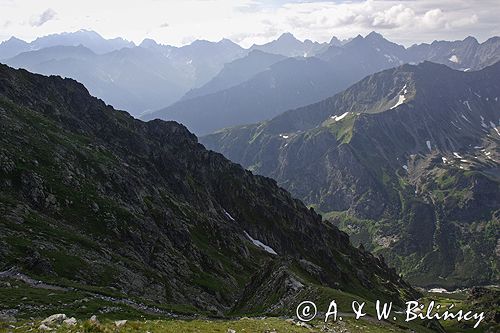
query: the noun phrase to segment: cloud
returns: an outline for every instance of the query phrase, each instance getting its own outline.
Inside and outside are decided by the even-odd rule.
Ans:
[[[42,13],[38,16],[31,19],[30,22],[31,26],[35,27],[39,27],[43,25],[49,21],[55,19],[57,15],[57,14],[53,9],[49,8]]]
[[[470,0],[271,0],[143,0],[139,2],[130,0],[73,0],[28,0],[0,1],[0,10],[3,19],[8,18],[12,23],[0,31],[5,36],[14,35],[26,40],[32,40],[42,35],[82,29],[95,30],[107,38],[122,37],[139,43],[145,38],[151,38],[164,44],[181,45],[194,39],[204,39],[217,41],[225,37],[232,39],[244,46],[266,43],[285,32],[291,32],[299,39],[309,39],[322,42],[330,40],[334,36],[343,39],[366,34],[373,30],[380,32],[389,39],[408,46],[417,42],[431,42],[436,39],[462,39],[471,34],[483,41],[494,35],[500,35],[498,16],[500,12],[500,0],[476,0],[472,6]]]
[[[416,14],[413,9],[406,7],[402,4],[397,4],[399,5],[393,6],[388,9],[374,13],[370,19],[370,26],[376,28],[382,28],[387,29],[394,28],[406,25],[411,22],[415,19]]]

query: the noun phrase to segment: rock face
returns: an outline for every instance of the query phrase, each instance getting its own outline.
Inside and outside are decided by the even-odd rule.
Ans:
[[[116,111],[99,100],[90,96],[84,86],[72,80],[36,75],[1,65],[0,73],[0,271],[16,266],[26,274],[64,284],[89,286],[160,304],[181,305],[190,311],[204,311],[221,314],[242,309],[253,313],[290,310],[283,299],[295,301],[302,289],[313,295],[335,288],[371,299],[379,298],[397,301],[416,293],[381,260],[364,251],[352,247],[347,236],[279,187],[274,180],[253,174],[216,153],[207,151],[185,127],[174,122],[152,121],[147,123],[134,119],[125,112]]]
[[[287,112],[265,123],[232,128],[201,138],[208,148],[222,153],[232,160],[259,174],[272,177],[293,194],[320,211],[350,234],[356,243],[363,243],[366,248],[381,254],[415,284],[457,286],[499,282],[498,242],[500,209],[500,159],[498,147],[500,140],[500,63],[476,72],[455,71],[445,66],[426,62],[416,66],[406,65],[370,76],[337,95],[319,103]]]

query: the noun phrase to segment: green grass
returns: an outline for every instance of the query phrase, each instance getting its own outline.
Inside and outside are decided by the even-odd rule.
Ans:
[[[134,332],[169,333],[200,333],[204,332],[217,333],[227,333],[230,329],[237,332],[260,333],[279,332],[294,333],[300,333],[304,332],[314,333],[325,332],[325,328],[329,328],[335,332],[354,332],[377,333],[393,332],[398,333],[407,332],[407,328],[403,328],[384,322],[374,322],[370,320],[359,320],[357,321],[352,318],[346,318],[341,321],[325,323],[318,321],[313,322],[311,328],[298,326],[295,322],[291,322],[281,318],[242,318],[234,320],[153,320],[130,321],[118,330],[113,321],[106,320],[98,324],[94,324],[88,321],[80,322],[74,327],[61,326],[53,332],[61,333],[66,332],[74,333],[78,332],[85,333],[106,333],[117,332],[130,333]],[[39,326],[39,322],[24,322],[13,324],[15,332],[28,332]],[[8,332],[8,324],[0,324],[0,333]],[[416,332],[431,332],[424,329]]]

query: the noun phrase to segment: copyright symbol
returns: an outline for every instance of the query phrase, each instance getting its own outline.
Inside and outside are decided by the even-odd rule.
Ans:
[[[316,317],[317,311],[317,309],[316,304],[310,301],[304,301],[297,306],[296,313],[298,319],[303,322],[307,322],[312,320]]]

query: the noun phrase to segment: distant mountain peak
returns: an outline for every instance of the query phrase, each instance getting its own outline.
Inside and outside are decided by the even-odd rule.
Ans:
[[[342,45],[342,43],[336,36],[332,36],[332,37],[329,42],[330,45],[338,46]]]
[[[149,38],[145,38],[139,45],[139,47],[148,48],[159,46],[159,44],[154,40]]]
[[[385,38],[381,34],[374,31],[373,31],[369,33],[365,38],[369,40],[385,40]]]
[[[29,44],[25,41],[14,36],[13,36],[7,40],[4,41],[0,43],[0,44],[7,45],[27,45]]]
[[[462,41],[475,44],[479,44],[478,40],[474,37],[472,36],[468,36]]]
[[[286,32],[281,35],[280,36],[277,40],[288,40],[293,41],[291,40],[296,41],[297,39],[293,34],[289,32]]]

